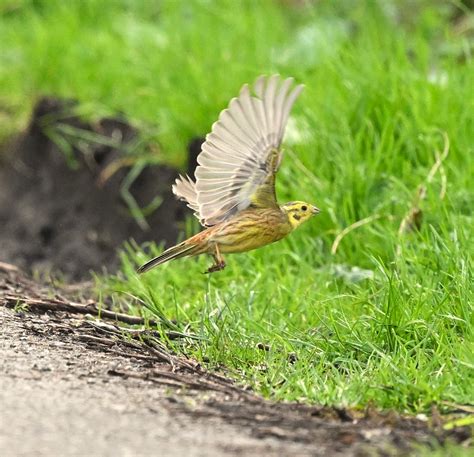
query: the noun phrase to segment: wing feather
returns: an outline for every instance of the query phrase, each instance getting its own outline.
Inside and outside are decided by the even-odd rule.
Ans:
[[[293,105],[297,98],[303,90],[304,86],[303,85],[299,85],[285,98],[282,113],[282,117],[280,125],[280,136],[283,136],[287,121]]]
[[[177,196],[179,200],[186,202],[188,207],[193,210],[196,217],[200,218],[199,213],[199,209],[198,198],[196,189],[196,185],[187,174],[185,178],[180,174],[172,188],[172,192]]]

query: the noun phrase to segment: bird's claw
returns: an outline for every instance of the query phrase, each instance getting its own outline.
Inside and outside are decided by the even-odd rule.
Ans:
[[[223,260],[222,262],[219,262],[211,266],[208,270],[204,272],[204,274],[208,274],[219,271],[223,270],[226,266],[226,264]]]

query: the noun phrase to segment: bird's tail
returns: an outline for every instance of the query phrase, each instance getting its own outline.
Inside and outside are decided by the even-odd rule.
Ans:
[[[190,244],[181,243],[166,250],[160,255],[152,259],[141,266],[136,270],[139,274],[143,273],[155,267],[168,261],[189,255],[192,255],[196,249],[196,245]]]

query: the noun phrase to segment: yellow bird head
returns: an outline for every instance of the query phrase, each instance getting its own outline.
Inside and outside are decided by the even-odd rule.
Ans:
[[[295,229],[301,224],[312,217],[319,213],[320,211],[317,207],[308,203],[300,201],[292,201],[294,202],[289,202],[281,206],[282,211],[287,214],[290,223],[293,229]]]

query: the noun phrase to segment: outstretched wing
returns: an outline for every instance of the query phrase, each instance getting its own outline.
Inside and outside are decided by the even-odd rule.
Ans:
[[[197,158],[199,165],[196,170],[196,190],[200,216],[206,225],[214,225],[228,218],[251,205],[260,206],[276,206],[274,186],[274,175],[281,159],[279,150],[290,111],[303,86],[299,85],[290,90],[293,84],[292,77],[282,81],[277,74],[268,78],[263,76],[256,81],[254,88],[255,96],[251,95],[248,85],[244,85],[238,98],[231,100],[228,108],[221,113],[218,121],[213,125],[211,133],[207,135],[201,154]]]
[[[251,205],[258,207],[268,207],[277,206],[274,185],[274,178],[281,159],[280,147],[291,108],[303,88],[302,84],[293,87],[293,78],[282,80],[277,74],[270,77],[260,76],[254,86],[254,95],[251,95],[248,85],[244,85],[238,97],[231,100],[228,108],[223,111],[207,136],[197,160],[199,165],[196,169],[196,183],[181,178],[172,189],[179,198],[185,199],[204,225],[211,226],[225,220]]]

